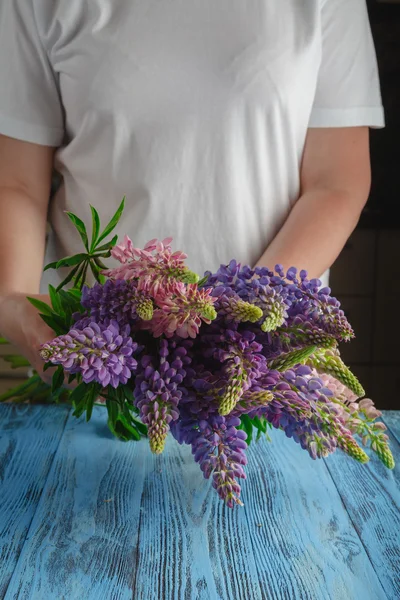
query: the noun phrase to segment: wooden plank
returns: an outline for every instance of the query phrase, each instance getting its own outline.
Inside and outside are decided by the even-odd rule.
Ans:
[[[146,466],[147,475],[143,495],[139,542],[133,598],[140,600],[198,599],[204,600],[245,598],[251,600],[258,600],[262,598],[250,538],[255,526],[250,530],[243,509],[230,510],[224,506],[213,489],[210,480],[205,480],[198,465],[194,462],[190,447],[178,445],[171,436],[162,455],[153,458],[146,450],[146,461],[154,464],[153,472]]]
[[[105,426],[104,409],[95,407],[91,422],[87,424],[70,417],[18,565],[5,598],[45,600],[64,598],[149,600],[239,598],[259,600],[261,596],[244,512],[225,509],[193,460],[188,447],[181,447],[172,438],[168,439],[165,454],[156,457],[150,453],[147,440],[125,444],[112,438]]]
[[[389,429],[395,439],[400,443],[400,410],[386,410],[382,412],[383,414],[382,418],[384,422]]]
[[[335,598],[348,600],[381,599],[386,597],[363,546],[340,499],[334,484],[322,460],[313,461],[302,448],[276,429],[271,434],[272,443],[261,440],[249,449],[248,477],[243,488],[244,509],[248,520],[249,540],[253,545],[262,597],[270,600],[315,598],[319,600]]]
[[[394,600],[400,599],[400,497],[400,445],[389,430],[391,447],[396,463],[395,470],[387,470],[370,449],[366,450],[371,459],[366,465],[361,465],[352,461],[341,452],[337,452],[325,461],[336,487],[371,561],[388,598]]]
[[[16,565],[42,492],[51,465],[65,425],[69,411],[67,407],[12,405],[0,405],[0,577],[0,598],[3,598]]]
[[[106,425],[105,408],[95,407],[91,421],[85,424],[84,417],[77,419],[71,415],[68,422],[22,552],[7,593],[6,600],[12,599],[57,600],[73,598],[89,600],[132,598],[132,574],[135,561],[144,473],[141,457],[142,443],[124,443],[113,438]]]
[[[222,599],[344,598],[350,600],[387,598],[361,542],[352,524],[323,461],[312,461],[304,451],[280,432],[273,431],[273,445],[263,441],[250,447],[248,477],[243,486],[244,508],[228,509],[220,501],[193,461],[188,447],[178,445],[170,437],[164,454],[158,457],[151,454],[146,441],[125,444],[112,438],[106,427],[103,409],[96,407],[90,424],[70,417],[5,599],[59,600],[63,598],[159,600]]]

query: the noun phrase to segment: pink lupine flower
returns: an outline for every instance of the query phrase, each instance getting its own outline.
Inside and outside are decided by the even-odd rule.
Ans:
[[[374,403],[371,399],[367,398],[363,398],[358,404],[358,407],[360,411],[364,412],[364,413],[367,418],[372,420],[378,417],[382,416],[382,412],[377,409],[374,405]]]
[[[217,314],[213,305],[217,301],[216,297],[211,296],[212,288],[204,289],[199,289],[196,284],[189,284],[175,291],[175,294],[164,293],[161,289],[155,299],[158,308],[154,312],[152,321],[145,326],[151,328],[154,336],[158,337],[165,333],[165,337],[170,337],[175,334],[183,338],[195,338],[198,333],[202,321],[208,324],[215,318]]]
[[[357,395],[330,374],[322,374],[315,371],[315,375],[320,378],[326,388],[332,391],[334,397],[342,403],[343,403],[344,407],[338,404],[337,407],[338,413],[346,422],[350,416],[359,410],[358,399]],[[346,406],[347,410],[344,410]]]
[[[149,241],[143,249],[135,248],[129,237],[125,236],[122,244],[116,246],[111,252],[112,256],[123,264],[119,267],[103,271],[103,274],[111,278],[128,280],[134,278],[138,278],[138,290],[144,291],[154,296],[158,294],[160,289],[169,289],[170,293],[181,289],[183,283],[196,283],[199,279],[197,275],[189,270],[183,262],[188,256],[180,251],[172,252],[171,245],[172,238],[166,238],[162,241],[155,239]]]

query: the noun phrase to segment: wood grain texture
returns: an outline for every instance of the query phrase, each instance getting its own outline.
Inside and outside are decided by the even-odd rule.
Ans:
[[[388,410],[383,412],[383,420],[386,425],[389,429],[392,434],[400,445],[400,410]]]
[[[43,407],[35,406],[0,405],[0,598],[3,598],[16,565],[44,487],[46,479],[62,434],[69,411],[66,407],[52,406]]]
[[[398,442],[389,430],[390,442],[396,465],[394,470],[387,470],[370,449],[365,449],[370,458],[370,462],[364,465],[349,460],[347,456],[340,452],[336,452],[334,456],[328,457],[325,462],[348,513],[388,598],[392,600],[398,600],[400,595],[400,446]]]
[[[163,456],[153,456],[146,441],[127,443],[116,441],[107,430],[104,409],[95,407],[91,423],[70,416],[51,468],[24,546],[4,600],[63,600],[236,600],[293,599],[376,600],[392,598],[379,580],[369,557],[376,551],[372,537],[366,543],[354,527],[324,461],[312,461],[301,448],[278,431],[272,432],[273,444],[263,440],[249,448],[248,477],[243,486],[244,507],[231,510],[225,507],[194,462],[189,447],[178,445],[170,436]],[[391,540],[391,526],[384,517],[381,524],[381,539]],[[357,472],[357,464],[345,457],[352,473]],[[393,563],[384,559],[384,568],[394,568]],[[398,502],[398,490],[393,492],[393,499]],[[364,510],[359,518],[369,521]],[[379,488],[374,503],[380,503]],[[336,454],[325,462],[338,460]]]
[[[251,539],[255,555],[263,599],[295,599],[376,600],[386,597],[364,549],[322,460],[313,461],[305,451],[279,431],[273,430],[271,434],[272,443],[268,444],[261,441],[249,450],[248,478],[243,491],[244,509],[253,528]]]
[[[147,441],[125,444],[112,438],[105,425],[104,410],[96,407],[90,424],[70,417],[27,540],[5,598],[47,600],[65,598],[69,600],[172,599],[261,598],[251,546],[245,551],[248,535],[244,514],[240,511],[229,513],[221,504],[193,461],[188,447],[181,447],[169,438],[164,456],[151,455]]]

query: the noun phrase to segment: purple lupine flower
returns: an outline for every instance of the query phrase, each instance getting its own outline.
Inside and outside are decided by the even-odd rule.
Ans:
[[[248,463],[245,451],[247,447],[245,440],[247,436],[245,432],[237,429],[241,419],[231,416],[225,417],[214,413],[206,420],[178,423],[170,429],[179,443],[186,443],[191,444],[195,462],[198,462],[206,480],[212,476],[212,485],[216,490],[220,498],[231,508],[236,504],[243,505],[239,497],[241,490],[236,478],[247,478],[242,466]]]
[[[136,405],[140,412],[140,416],[143,422],[148,425],[148,434],[152,451],[160,454],[163,450],[171,421],[176,421],[179,417],[179,410],[178,405],[183,392],[179,388],[186,374],[185,366],[190,363],[187,350],[190,345],[190,341],[183,340],[178,344],[175,339],[169,342],[165,339],[161,339],[157,359],[149,355],[143,357],[139,366],[139,373],[135,380],[135,389],[134,393]]]
[[[45,362],[50,362],[55,365],[62,365],[65,371],[72,374],[81,373],[83,382],[88,383],[95,381],[99,383],[104,387],[110,385],[115,388],[120,384],[126,384],[136,370],[137,362],[132,355],[140,350],[138,345],[130,336],[130,329],[127,325],[120,328],[118,323],[113,320],[107,325],[91,322],[83,329],[72,328],[67,334],[57,337],[48,343],[42,344],[40,352],[41,356]]]
[[[212,290],[211,296],[218,298],[214,306],[219,318],[224,317],[227,321],[248,322],[256,323],[260,320],[263,314],[261,309],[257,306],[241,299],[240,296],[229,287],[218,286]]]
[[[228,266],[221,265],[220,269],[214,274],[207,272],[208,278],[204,285],[215,287],[221,285],[232,288],[244,301],[253,302],[258,293],[257,288],[275,289],[275,303],[281,302],[282,310],[285,304],[288,317],[287,324],[290,325],[290,319],[299,314],[303,315],[308,321],[312,321],[322,330],[339,340],[347,340],[354,336],[352,329],[340,307],[340,303],[336,298],[330,297],[330,288],[321,288],[321,281],[317,279],[308,280],[306,271],[300,271],[300,281],[296,278],[297,270],[293,267],[287,270],[286,276],[280,264],[275,266],[276,276],[268,268],[257,268],[253,270],[246,266],[242,268],[234,260]]]
[[[143,291],[138,290],[136,280],[131,280],[127,281],[123,280],[115,280],[109,279],[103,284],[96,283],[92,288],[83,286],[81,303],[86,309],[90,310],[90,314],[96,322],[101,322],[106,318],[115,320],[122,325],[131,323],[139,318],[146,320],[152,319],[153,313],[153,306],[151,298]]]
[[[213,376],[219,380],[217,384],[209,380],[213,387],[219,388],[218,394],[219,404],[219,414],[226,415],[230,413],[241,396],[252,384],[252,382],[266,372],[266,358],[261,354],[262,346],[255,341],[255,334],[247,329],[240,333],[230,328],[226,328],[217,333],[204,334],[201,338],[208,346],[202,348],[201,352],[203,356],[214,360]]]

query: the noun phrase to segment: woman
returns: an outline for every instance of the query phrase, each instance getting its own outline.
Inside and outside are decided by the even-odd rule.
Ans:
[[[369,128],[385,126],[375,54],[365,0],[219,0],[170,0],[162,2],[153,0],[3,0],[0,9],[0,319],[0,330],[41,370],[37,357],[37,345],[53,336],[24,297],[39,293],[45,246],[45,230],[48,211],[53,230],[45,262],[80,251],[80,239],[63,213],[66,208],[78,214],[86,222],[90,221],[89,203],[94,204],[105,222],[126,194],[127,205],[117,233],[128,232],[137,247],[152,238],[174,237],[173,247],[189,254],[188,267],[200,273],[236,257],[242,264],[307,268],[310,276],[326,275],[358,221],[370,189]],[[54,166],[62,175],[62,185],[48,208],[51,175]]]

